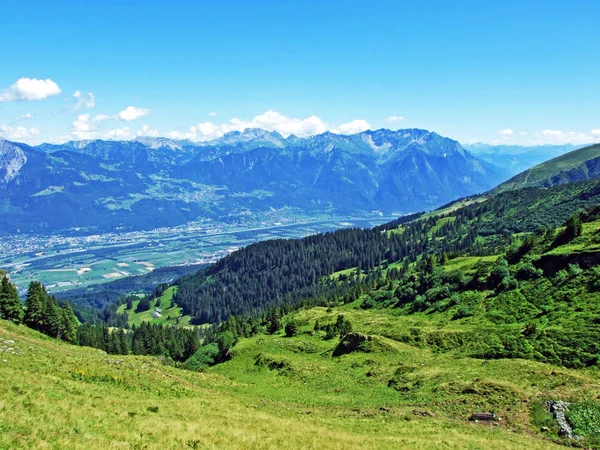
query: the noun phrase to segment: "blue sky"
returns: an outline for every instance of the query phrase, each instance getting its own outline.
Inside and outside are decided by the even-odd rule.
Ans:
[[[542,143],[585,142],[600,141],[600,41],[597,30],[600,2],[594,1],[310,1],[112,1],[52,1],[3,0],[0,13],[0,136],[29,143],[91,138],[128,139],[144,133],[205,140],[234,129],[255,126],[303,135],[329,130],[350,133],[366,128],[426,128],[463,142]]]

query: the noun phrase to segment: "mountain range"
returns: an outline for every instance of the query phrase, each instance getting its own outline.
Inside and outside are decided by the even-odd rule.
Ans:
[[[349,135],[326,133],[305,138],[289,137],[260,129],[247,129],[242,132],[231,132],[216,140],[202,143],[164,138],[141,137],[131,141],[73,141],[62,144],[44,144],[34,147],[0,139],[0,228],[6,233],[33,233],[63,231],[98,232],[139,230],[178,225],[203,218],[227,221],[258,213],[284,209],[310,215],[327,213],[351,216],[377,211],[386,214],[401,214],[433,208],[457,198],[488,190],[509,177],[507,171],[482,160],[466,150],[456,141],[426,130],[412,129],[393,131],[384,129]]]

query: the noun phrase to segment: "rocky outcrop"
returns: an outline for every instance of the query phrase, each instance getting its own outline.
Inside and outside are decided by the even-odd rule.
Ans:
[[[0,184],[6,184],[15,178],[18,174],[20,170],[25,164],[27,161],[27,157],[19,146],[13,143],[0,138]]]
[[[333,352],[333,356],[339,356],[345,354],[350,353],[354,351],[361,350],[361,347],[364,347],[364,344],[372,340],[374,338],[372,336],[364,335],[360,333],[354,332],[350,332],[343,336],[338,345]]]
[[[568,410],[570,403],[561,401],[546,401],[546,405],[549,411],[554,417],[559,427],[559,436],[564,437],[571,439],[575,439],[576,437],[573,432],[572,428],[567,419],[565,414]]]

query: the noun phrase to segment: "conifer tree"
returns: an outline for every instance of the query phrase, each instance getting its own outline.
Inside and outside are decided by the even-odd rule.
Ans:
[[[20,299],[15,285],[9,281],[8,276],[3,276],[0,285],[0,318],[12,321],[15,323],[20,324],[23,320],[24,314],[23,305]]]
[[[69,303],[65,303],[62,307],[60,311],[60,326],[59,337],[64,340],[68,342],[73,344],[77,342],[77,332],[78,324],[77,319]]]
[[[186,360],[190,357],[196,353],[199,347],[198,339],[195,332],[189,333],[185,342],[184,347],[183,359]]]
[[[46,293],[44,300],[44,312],[45,316],[43,321],[42,332],[52,337],[59,338],[62,328],[62,317],[61,310],[54,296],[48,296]]]
[[[41,331],[45,324],[45,313],[46,299],[47,295],[43,286],[39,281],[32,281],[29,286],[26,298],[26,308],[24,316],[24,323],[31,328]]]

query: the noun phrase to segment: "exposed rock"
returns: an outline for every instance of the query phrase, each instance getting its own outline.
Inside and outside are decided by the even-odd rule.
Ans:
[[[20,170],[25,164],[27,161],[27,157],[18,145],[0,138],[0,184],[6,184],[15,178],[18,174]]]
[[[475,413],[471,416],[471,420],[478,421],[482,420],[485,421],[492,421],[499,420],[496,415],[495,413]]]
[[[358,350],[362,345],[362,344],[372,340],[374,337],[355,332],[350,332],[343,336],[338,345],[333,352],[333,356],[338,356],[352,352]]]
[[[568,422],[565,414],[568,410],[570,403],[561,401],[546,401],[546,405],[549,411],[554,417],[559,427],[559,436],[564,437],[571,439],[575,439],[575,436],[573,432],[572,428]]]

